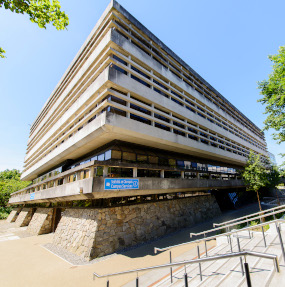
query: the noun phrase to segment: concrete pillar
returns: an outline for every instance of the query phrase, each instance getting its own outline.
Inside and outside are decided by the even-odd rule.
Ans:
[[[184,180],[185,176],[185,172],[183,171],[181,171],[181,178],[183,178]]]
[[[160,173],[160,177],[163,178],[164,178],[164,170],[161,170]]]
[[[108,166],[104,166],[103,169],[103,177],[107,177],[108,173]]]
[[[134,167],[133,170],[133,177],[136,178],[137,176],[137,172],[138,168],[136,167]]]
[[[94,167],[91,167],[89,170],[89,177],[92,178],[94,177]]]

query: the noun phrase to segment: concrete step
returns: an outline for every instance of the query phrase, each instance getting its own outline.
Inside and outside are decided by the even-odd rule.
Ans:
[[[238,284],[235,286],[242,286],[245,281],[245,276],[242,276],[240,262],[237,260],[235,260],[236,264],[235,265],[225,277],[221,278],[221,280],[214,285],[212,286],[231,286],[229,285],[230,283],[233,287],[233,283]],[[263,239],[260,235],[260,240],[256,246],[251,247],[251,251],[253,251],[265,253],[272,253],[272,251],[276,251],[273,247],[273,245],[276,241],[276,235],[274,236],[268,236],[267,234],[266,238],[267,242],[267,247],[264,247],[263,243]],[[270,272],[270,268],[268,271],[267,269],[263,270],[262,269],[257,267],[259,263],[261,260],[260,258],[252,257],[248,257],[246,260],[249,265],[250,269],[259,271],[258,276],[263,277],[263,281],[268,275],[268,272]],[[255,286],[262,286],[260,285],[252,285]],[[258,268],[259,269],[254,269],[254,268]],[[244,260],[243,258],[243,262],[244,264]],[[259,235],[254,235],[257,236]],[[271,263],[272,265],[272,260]]]
[[[231,258],[233,259],[221,260],[217,260],[214,265],[215,267],[205,280],[199,284],[195,285],[198,286],[214,286],[225,278],[232,272],[232,270],[240,276],[241,276],[241,272],[240,259],[238,258]],[[261,240],[263,239],[258,236],[252,237],[254,238],[240,240],[241,250],[254,250],[255,246],[260,244]],[[219,261],[223,261],[223,264],[220,264]]]
[[[174,260],[175,262],[192,259],[197,258],[197,250],[196,248],[192,248],[192,249],[178,257],[177,256]],[[173,280],[174,284],[177,280],[183,279],[184,269],[184,267],[174,267],[173,270]],[[164,278],[161,277],[163,276],[157,277],[156,276],[158,282],[151,286],[169,286],[171,285],[170,278],[170,274],[168,270],[168,276]],[[218,254],[224,250],[228,246],[225,244],[221,244],[223,245],[217,246],[209,250],[208,251],[208,255],[212,256],[216,254]],[[204,244],[200,245],[199,244],[200,249],[200,253],[203,257],[205,252]],[[129,286],[125,286],[125,287],[129,287],[134,286],[130,284]]]
[[[214,276],[222,275],[219,270],[225,266],[227,266],[231,259],[226,259],[220,260],[210,262],[206,262],[201,264],[202,272],[203,276],[202,277],[203,281],[201,283],[198,264],[194,264],[197,266],[187,266],[188,280],[189,286],[195,286],[204,284],[203,282],[208,280]],[[230,253],[230,244],[223,244],[224,247],[220,249],[216,249],[210,252],[209,251],[209,256]],[[253,241],[252,245],[254,246],[261,240],[258,238],[252,238],[250,239],[240,239],[242,246],[246,246]],[[180,270],[180,273],[175,276],[179,278],[172,286],[184,286],[184,280],[183,276],[185,272]],[[232,242],[233,250],[238,250],[237,244],[234,242]],[[170,286],[169,284],[167,285],[160,285],[163,286]],[[212,286],[207,284],[204,286]]]

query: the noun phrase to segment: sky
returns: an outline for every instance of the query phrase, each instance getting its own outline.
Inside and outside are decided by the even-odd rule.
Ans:
[[[266,116],[264,113],[265,107],[256,101],[261,97],[257,88],[257,82],[266,79],[271,72],[271,63],[268,59],[268,55],[277,53],[279,46],[285,45],[284,22],[285,1],[281,0],[236,0],[175,0],[146,0],[140,1],[122,0],[118,2],[197,72],[261,129]],[[22,170],[30,128],[44,104],[107,6],[110,0],[61,0],[62,9],[69,15],[70,23],[66,31],[58,31],[52,26],[42,29],[30,22],[28,16],[15,14],[0,7],[0,47],[5,49],[7,58],[0,60],[0,171],[14,168]],[[285,153],[285,144],[278,145],[272,138],[272,130],[265,133],[269,151],[275,155],[278,164],[283,163],[279,153]]]

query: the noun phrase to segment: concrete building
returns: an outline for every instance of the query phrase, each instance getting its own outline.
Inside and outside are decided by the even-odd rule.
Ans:
[[[267,154],[265,137],[258,127],[253,123],[118,3],[113,0],[107,8],[47,101],[31,127],[22,179],[33,181],[32,185],[13,194],[9,204],[37,209],[31,219],[29,226],[37,234],[45,221],[45,232],[56,230],[54,242],[86,258],[102,255],[115,250],[165,233],[184,224],[195,223],[220,212],[218,205],[208,190],[233,189],[244,187],[239,172],[246,162],[250,149],[259,154],[264,158]],[[92,218],[85,230],[93,230],[89,241],[84,246],[79,242],[64,241],[62,237],[72,236],[74,228],[67,218],[83,219]],[[106,234],[106,229],[116,226],[116,234],[111,234],[113,247],[102,247],[103,235],[99,235],[99,225]],[[155,214],[158,224],[146,230],[146,226]],[[160,228],[168,212],[171,216],[167,224]],[[195,213],[188,220],[191,205]],[[141,228],[137,235],[138,224]]]

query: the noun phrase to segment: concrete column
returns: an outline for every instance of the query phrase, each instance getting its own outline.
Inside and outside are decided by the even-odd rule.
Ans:
[[[66,175],[63,179],[63,184],[66,184],[67,182],[67,177]]]
[[[161,170],[160,173],[160,177],[163,178],[164,178],[164,170]]]
[[[127,112],[126,115],[127,118],[130,118],[130,112]],[[127,102],[126,105],[129,109],[130,107],[130,102]],[[128,98],[130,98],[130,92],[128,92],[127,95]]]
[[[185,176],[185,172],[183,171],[181,171],[181,178],[183,178],[184,180]]]
[[[133,177],[136,178],[137,177],[137,173],[138,169],[139,168],[135,167],[133,169]]]
[[[199,172],[196,172],[197,177],[198,181],[200,179],[200,175]]]
[[[108,173],[108,166],[104,166],[103,169],[103,177],[107,177]]]
[[[91,167],[89,170],[89,177],[92,178],[94,177],[94,167]]]

